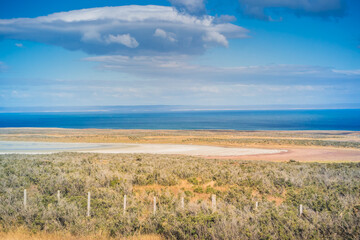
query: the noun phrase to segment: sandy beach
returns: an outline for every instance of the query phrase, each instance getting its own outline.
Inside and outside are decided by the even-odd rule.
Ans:
[[[198,156],[234,156],[274,154],[285,152],[287,150],[273,149],[249,148],[219,147],[215,146],[188,145],[172,144],[139,144],[105,143],[64,143],[42,142],[3,141],[0,141],[0,154],[10,154],[14,153],[29,154],[43,154],[63,152],[76,152],[99,153],[138,153],[161,154],[178,154]]]

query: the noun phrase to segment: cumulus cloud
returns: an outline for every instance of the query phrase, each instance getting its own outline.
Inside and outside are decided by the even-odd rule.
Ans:
[[[166,39],[171,42],[175,42],[177,41],[176,39],[176,35],[174,33],[170,32],[166,32],[165,30],[157,28],[155,31],[154,35],[155,37],[159,37],[165,39]]]
[[[220,44],[224,46],[228,47],[228,42],[225,36],[217,32],[208,32],[204,37],[203,35],[203,39],[205,42],[216,43]]]
[[[20,18],[0,20],[0,37],[5,39],[28,40],[59,46],[69,50],[81,50],[90,54],[102,55],[106,54],[113,55],[117,54],[133,56],[140,55],[186,54],[194,55],[203,53],[208,46],[216,45],[227,46],[227,38],[247,38],[247,30],[239,26],[229,23],[217,23],[215,17],[207,16],[198,17],[180,13],[172,7],[158,6],[145,6],[129,5],[131,6],[105,7],[61,12],[34,18]]]
[[[136,39],[130,36],[130,34],[117,35],[115,36],[111,34],[107,37],[106,37],[105,41],[110,44],[113,43],[121,44],[126,46],[127,47],[131,48],[135,48],[139,46],[139,44],[136,40]]]
[[[289,11],[299,16],[316,16],[325,18],[334,17],[343,17],[345,14],[346,5],[345,4],[345,0],[239,0],[240,6],[244,14],[248,16],[253,17],[264,20],[272,20],[273,18],[270,14],[276,14],[283,11]]]
[[[185,12],[194,15],[200,15],[205,14],[206,10],[204,0],[169,0],[170,3],[180,12]]]

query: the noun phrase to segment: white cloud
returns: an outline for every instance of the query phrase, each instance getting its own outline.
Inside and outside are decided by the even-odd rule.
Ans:
[[[211,42],[220,44],[224,46],[228,47],[228,42],[225,36],[217,32],[207,32],[205,36],[203,36],[203,40],[206,42]]]
[[[181,12],[186,12],[192,14],[204,14],[206,10],[205,7],[204,0],[169,0],[169,1],[175,8]]]
[[[56,81],[51,79],[0,78],[0,98],[8,104],[15,103],[19,97],[10,96],[13,89],[23,96],[28,93],[31,98],[31,103],[40,105],[44,103],[49,104],[73,105],[75,101],[78,105],[113,105],[120,102],[125,105],[144,104],[188,104],[223,105],[234,104],[242,105],[257,104],[272,104],[281,103],[296,104],[329,102],[329,98],[333,103],[340,102],[345,102],[352,99],[358,99],[359,75],[347,75],[343,73],[336,73],[330,68],[324,67],[293,65],[278,65],[256,66],[221,67],[190,64],[189,56],[180,55],[176,56],[158,56],[154,57],[146,56],[98,56],[89,58],[85,60],[99,62],[101,70],[112,70],[121,72],[111,76],[103,74],[84,79],[78,79],[70,77]],[[59,98],[50,96],[59,94],[65,97]],[[26,100],[21,104],[29,104]],[[65,95],[70,94],[74,97],[69,97]]]
[[[165,38],[167,38],[167,35],[165,31],[161,29],[159,29],[159,28],[155,30],[154,36]]]
[[[268,14],[275,14],[280,12],[289,11],[299,16],[314,16],[326,18],[331,17],[342,17],[345,15],[345,11],[346,5],[344,0],[239,0],[240,6],[244,13],[249,16],[265,20],[270,20],[274,19]]]
[[[339,84],[339,78],[341,81],[357,79],[357,75],[349,75],[358,71],[348,71],[334,70],[328,67],[324,67],[303,65],[291,65],[283,64],[255,66],[219,67],[194,64],[190,64],[189,56],[185,55],[169,56],[135,56],[133,57],[116,55],[118,56],[100,56],[85,58],[86,61],[98,62],[101,69],[119,71],[143,78],[152,79],[164,79],[199,82],[197,81],[205,81],[206,83],[217,82],[224,84],[229,83],[243,83],[262,84],[271,82],[275,85],[299,85],[300,83],[304,85],[314,85],[333,82],[335,84]]]
[[[166,39],[171,42],[174,42],[178,41],[176,39],[176,35],[173,33],[164,31],[163,29],[157,28],[155,31],[154,36],[157,37],[163,38]]]
[[[230,23],[217,23],[215,17],[205,15],[198,17],[180,13],[172,7],[158,6],[142,6],[132,5],[130,6],[107,7],[77,10],[66,12],[61,12],[35,18],[19,18],[4,20],[0,20],[0,37],[6,39],[27,40],[39,42],[63,47],[70,50],[81,50],[88,53],[98,55],[111,54],[117,54],[133,56],[142,55],[185,54],[194,55],[203,53],[207,47],[215,45],[226,46],[228,38],[243,38],[247,37],[248,30]],[[119,44],[108,44],[110,43],[121,43]],[[163,37],[167,39],[167,44]]]
[[[21,48],[23,47],[23,44],[21,43],[15,43],[15,46]]]
[[[350,70],[338,70],[334,69],[333,72],[336,73],[348,75],[360,75],[360,69]]]
[[[136,39],[130,36],[130,34],[117,35],[115,36],[111,34],[106,38],[106,42],[110,44],[112,43],[116,43],[124,45],[130,48],[135,48],[139,46],[139,44],[136,40]]]
[[[218,93],[222,90],[223,91],[225,90],[220,88],[222,87],[216,86],[197,86],[195,87],[191,87],[190,90],[194,92],[211,93]]]

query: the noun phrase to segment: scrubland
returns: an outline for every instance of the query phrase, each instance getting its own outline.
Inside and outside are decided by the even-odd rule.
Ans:
[[[169,239],[359,239],[360,232],[360,163],[301,163],[293,161],[279,163],[220,159],[205,159],[197,157],[172,155],[63,153],[44,155],[21,155],[17,154],[0,156],[0,237],[4,238],[12,235],[21,234],[24,230],[29,236],[53,236],[53,239],[62,239],[55,236],[70,236],[74,238],[104,239],[109,238],[122,239],[126,237],[140,236]],[[87,192],[91,192],[91,217],[86,217]],[[211,197],[214,193],[217,199],[217,210],[211,208]],[[27,209],[23,205],[23,189],[27,189]],[[123,212],[123,196],[127,194],[127,210]],[[157,212],[153,212],[153,197],[157,197]],[[185,197],[185,208],[181,207],[180,200]],[[303,215],[299,215],[299,205],[303,205]],[[56,194],[59,189],[61,193],[60,202]],[[255,202],[260,204],[255,209]]]

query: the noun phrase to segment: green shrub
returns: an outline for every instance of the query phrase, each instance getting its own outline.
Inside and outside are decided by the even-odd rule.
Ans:
[[[202,187],[198,186],[199,187],[196,187],[192,190],[196,193],[204,193],[204,191]]]
[[[197,178],[193,177],[194,178],[188,178],[187,181],[192,184],[195,185],[199,185],[199,182]]]

